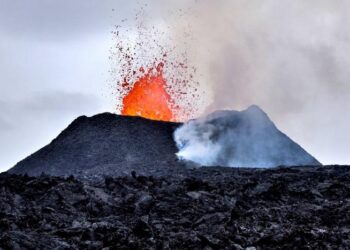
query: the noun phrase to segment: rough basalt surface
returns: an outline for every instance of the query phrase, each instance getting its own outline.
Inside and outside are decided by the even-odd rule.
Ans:
[[[134,172],[130,176],[105,179],[99,182],[67,178],[44,176],[32,177],[6,174],[0,174],[0,248],[7,249],[328,249],[349,249],[350,242],[350,167],[344,166],[314,168],[302,167],[267,169],[245,169],[211,168],[189,169],[170,176],[159,177],[141,176]]]

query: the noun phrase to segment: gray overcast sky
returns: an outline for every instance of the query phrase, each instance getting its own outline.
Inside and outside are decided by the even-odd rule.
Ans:
[[[203,87],[209,94],[208,100],[209,110],[226,108],[241,109],[253,103],[260,105],[285,133],[289,135],[323,163],[350,163],[349,143],[350,139],[350,90],[349,86],[350,66],[349,25],[350,7],[346,0],[295,1],[287,0],[248,1],[170,0],[135,1],[111,0],[0,0],[0,171],[4,170],[48,143],[74,119],[80,115],[89,115],[106,111],[114,111],[110,95],[109,76],[110,63],[108,59],[112,38],[110,33],[118,22],[125,17],[132,18],[142,3],[148,3],[154,17],[153,24],[157,24],[158,19],[170,23],[175,33],[189,22],[197,40],[193,45],[192,56],[196,56],[203,74]],[[190,10],[178,19],[166,17],[168,12],[180,8]]]
[[[33,0],[29,1],[9,0],[0,0],[0,138],[0,171],[10,167],[20,160],[48,143],[76,117],[83,114],[90,115],[100,112],[113,110],[108,92],[109,49],[112,41],[110,34],[116,14],[112,11],[113,7],[120,12],[129,11],[116,1],[49,1]]]

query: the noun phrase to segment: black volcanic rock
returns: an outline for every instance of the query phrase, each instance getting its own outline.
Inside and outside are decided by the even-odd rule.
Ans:
[[[168,171],[174,165],[177,149],[172,137],[174,130],[181,124],[168,122],[154,121],[138,117],[120,116],[108,113],[103,113],[89,118],[85,116],[79,117],[74,121],[55,139],[49,144],[20,162],[8,171],[12,173],[36,176],[44,172],[51,175],[62,176],[67,176],[72,174],[79,175],[123,175],[135,170],[139,173],[145,171],[149,174],[155,173],[161,171]]]
[[[114,178],[109,177],[99,182],[82,182],[71,177],[67,178],[44,176],[34,177],[13,175],[5,173],[0,175],[0,249],[168,249],[337,249],[348,249],[350,245],[350,166],[334,166],[332,167],[303,167],[264,169],[213,168],[185,169],[182,176],[174,175],[161,177],[141,176],[136,175]]]

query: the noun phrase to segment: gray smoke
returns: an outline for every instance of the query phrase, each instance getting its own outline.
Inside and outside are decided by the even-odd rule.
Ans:
[[[268,167],[302,165],[319,165],[318,161],[276,128],[276,127],[264,112],[258,106],[252,106],[242,112],[234,111],[217,111],[204,118],[190,121],[176,130],[174,134],[174,138],[179,149],[178,156],[181,159],[188,160],[202,165],[209,166],[254,167]]]
[[[180,0],[178,1],[160,1],[151,7],[158,10],[162,19],[171,24],[171,31],[177,30],[180,42],[183,30],[189,27],[193,38],[187,40],[189,56],[196,66],[200,75],[199,81],[206,94],[206,114],[220,109],[242,109],[252,104],[257,104],[265,110],[280,128],[303,145],[306,149],[311,151],[323,162],[329,164],[336,163],[345,164],[350,162],[350,155],[348,151],[350,119],[348,114],[350,109],[350,29],[350,0],[322,0],[318,1],[290,0],[281,1],[275,0],[234,0],[230,1],[224,0]],[[167,17],[170,9],[184,9],[183,16]]]

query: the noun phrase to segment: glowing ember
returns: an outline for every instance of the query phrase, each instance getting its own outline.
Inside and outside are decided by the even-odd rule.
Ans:
[[[171,121],[175,120],[173,113],[170,106],[171,100],[170,96],[166,90],[166,82],[163,76],[163,64],[159,64],[157,68],[155,73],[152,72],[152,69],[142,77],[134,83],[133,87],[129,93],[123,98],[123,108],[121,112],[123,115],[140,116],[151,119],[156,120]],[[124,83],[127,85],[129,83]]]

